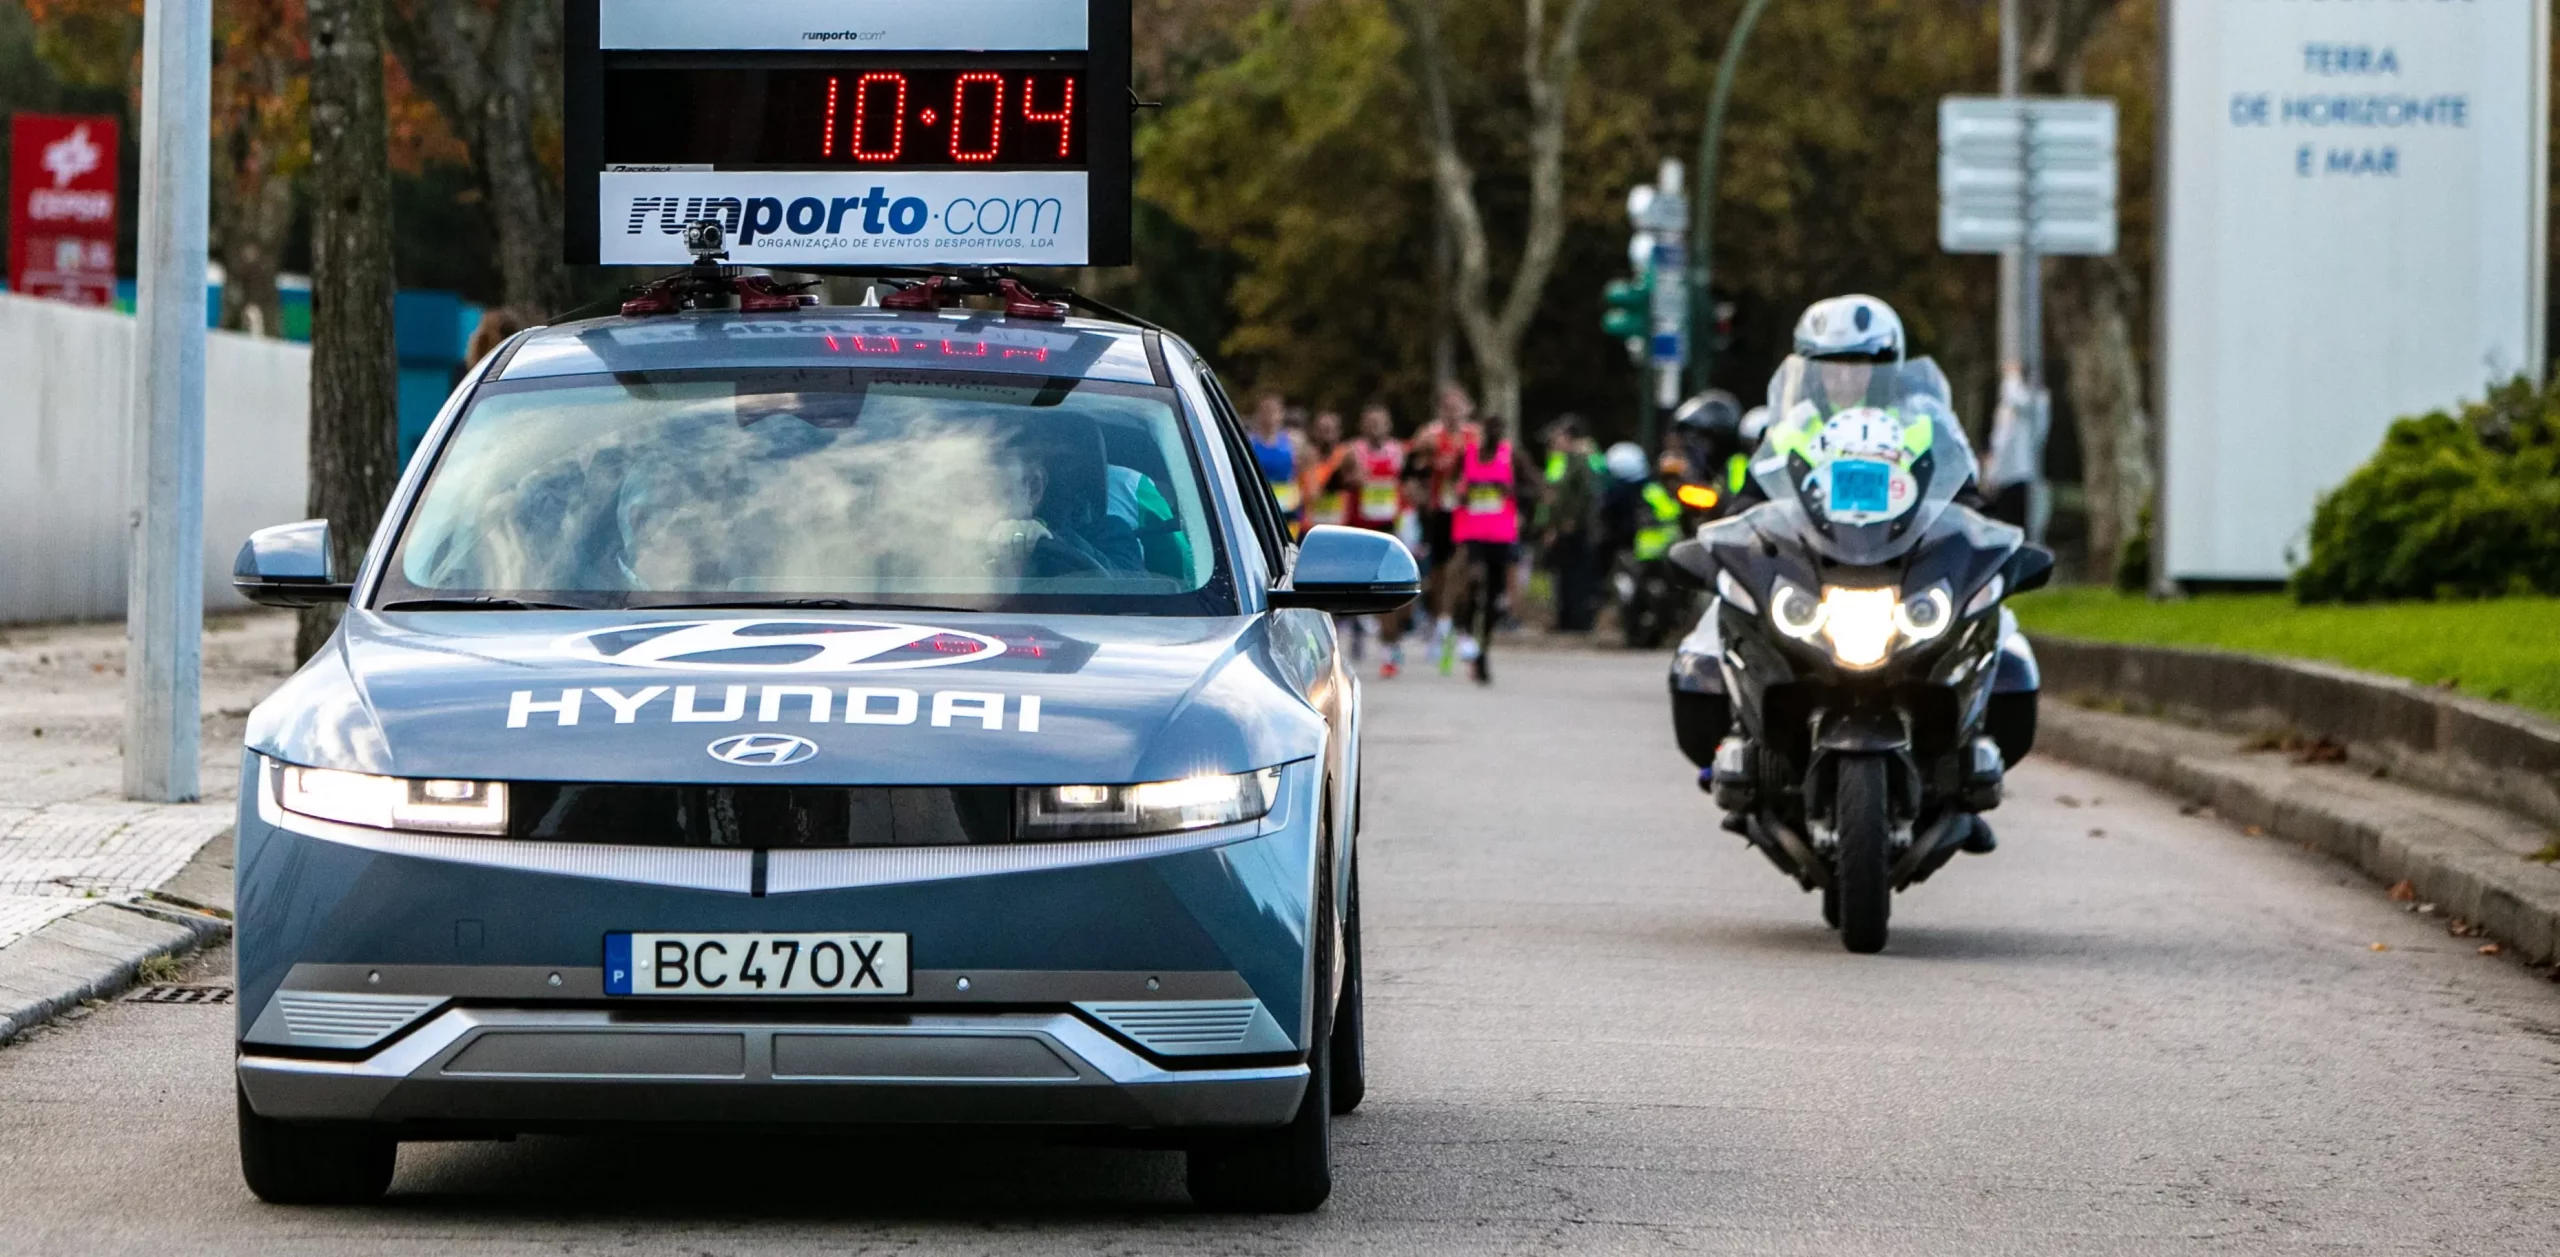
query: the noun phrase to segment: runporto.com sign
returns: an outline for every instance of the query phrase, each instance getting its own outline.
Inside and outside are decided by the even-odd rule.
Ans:
[[[571,0],[567,16],[567,261],[613,264],[685,264],[682,225],[705,218],[722,224],[734,263],[783,267],[983,264],[1120,265],[1130,258],[1130,0]]]
[[[2162,553],[2173,580],[2280,579],[2301,556],[2316,499],[2374,453],[2393,418],[2447,407],[2542,363],[2550,0],[2172,0],[2167,9],[2167,128],[2160,363],[2166,453]]]

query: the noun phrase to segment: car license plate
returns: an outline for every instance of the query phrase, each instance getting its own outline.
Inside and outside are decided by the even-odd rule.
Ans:
[[[769,996],[896,996],[909,994],[908,935],[901,933],[685,933],[613,933],[606,936],[605,990],[608,995]]]

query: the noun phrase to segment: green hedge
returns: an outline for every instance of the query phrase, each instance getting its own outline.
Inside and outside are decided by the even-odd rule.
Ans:
[[[2510,594],[2560,594],[2560,384],[2539,390],[2521,376],[2454,414],[2438,412],[2394,422],[2378,453],[2318,503],[2311,529],[2309,558],[2292,576],[2292,592],[2303,602],[2486,597]]]

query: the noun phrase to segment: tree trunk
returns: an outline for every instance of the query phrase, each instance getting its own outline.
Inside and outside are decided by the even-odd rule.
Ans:
[[[537,144],[555,116],[558,5],[548,0],[389,0],[388,31],[403,64],[455,128],[470,151],[497,235],[497,256],[506,304],[537,320],[565,305],[566,285],[562,270],[561,191],[554,173],[543,163]]]
[[[2082,264],[2080,282],[2070,285],[2074,299],[2060,305],[2069,312],[2061,329],[2067,341],[2067,388],[2078,424],[2088,519],[2089,572],[2094,580],[2110,579],[2126,542],[2132,539],[2155,488],[2150,417],[2144,402],[2144,372],[2135,347],[2132,312],[2141,306],[2136,281],[2119,259],[2103,258]]]
[[[395,284],[392,266],[381,0],[309,0],[314,280],[308,511],[332,524],[334,557],[341,575],[354,574],[387,503],[396,475],[396,363],[391,316]],[[304,612],[296,649],[306,659],[324,645],[339,616],[339,608],[321,608]]]
[[[1546,0],[1525,0],[1525,24],[1520,66],[1530,114],[1528,130],[1530,202],[1523,245],[1502,301],[1496,305],[1491,292],[1492,264],[1485,223],[1476,198],[1474,170],[1461,151],[1448,82],[1453,66],[1440,24],[1442,0],[1401,0],[1399,7],[1419,57],[1429,116],[1428,142],[1437,204],[1455,249],[1455,275],[1446,296],[1475,361],[1482,390],[1481,411],[1502,440],[1517,440],[1521,431],[1519,347],[1557,261],[1565,228],[1562,162],[1571,86],[1578,70],[1581,36],[1596,0],[1570,0],[1552,38],[1547,31]]]
[[[220,327],[271,337],[283,335],[278,277],[294,218],[293,183],[274,168],[272,157],[255,151],[227,163],[213,190],[212,204],[216,249],[224,271]]]

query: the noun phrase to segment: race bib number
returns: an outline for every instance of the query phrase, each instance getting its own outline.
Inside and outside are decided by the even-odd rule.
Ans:
[[[1337,493],[1317,494],[1312,500],[1309,510],[1310,522],[1339,524],[1347,521],[1349,498],[1347,494]]]
[[[1298,510],[1301,503],[1301,495],[1298,486],[1293,483],[1279,483],[1272,486],[1273,497],[1282,512],[1293,512]]]
[[[1472,514],[1492,514],[1500,512],[1508,501],[1508,494],[1498,486],[1479,484],[1469,486],[1466,495],[1466,509]]]
[[[1375,519],[1392,519],[1400,507],[1400,494],[1397,486],[1392,483],[1371,483],[1363,486],[1360,492],[1360,508],[1364,518]]]

